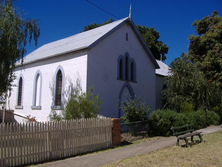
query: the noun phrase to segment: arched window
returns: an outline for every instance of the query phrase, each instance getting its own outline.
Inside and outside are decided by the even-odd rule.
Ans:
[[[120,59],[119,64],[119,79],[123,79],[123,63],[122,59]]]
[[[41,109],[41,96],[42,80],[42,76],[40,71],[38,70],[35,75],[34,78],[33,93],[33,100],[31,108],[34,109]]]
[[[62,88],[62,74],[61,70],[58,70],[56,77],[56,86],[55,101],[55,105],[57,106],[61,106],[61,102]]]
[[[117,63],[117,79],[126,81],[130,82],[133,81],[131,82],[136,82],[136,63],[134,59],[129,57],[131,56],[126,52],[124,56],[120,55],[118,58]]]
[[[128,56],[126,56],[125,61],[125,80],[128,80]]]
[[[40,94],[39,89],[40,91],[40,76],[41,75],[37,74],[36,79],[35,95],[35,99],[34,104],[35,106],[39,106],[40,104],[39,98]]]
[[[17,106],[22,106],[22,98],[23,88],[22,90],[23,86],[23,80],[21,76],[19,80],[18,91],[18,97]]]
[[[135,63],[131,62],[131,81],[134,81],[134,64]]]

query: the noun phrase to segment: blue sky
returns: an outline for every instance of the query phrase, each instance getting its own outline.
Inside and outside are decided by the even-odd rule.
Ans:
[[[222,16],[222,0],[88,0],[107,11],[120,18],[128,17],[130,4],[132,4],[132,18],[136,25],[140,24],[141,26],[154,27],[160,34],[160,40],[161,40],[170,47],[165,63],[169,65],[175,58],[180,56],[182,52],[187,52],[189,43],[188,38],[190,34],[195,34],[195,29],[191,25],[194,20],[201,19],[211,13],[215,10],[219,10],[219,15]],[[37,48],[43,45],[78,33],[82,31],[84,26],[93,23],[101,23],[106,21],[112,17],[115,21],[119,19],[97,8],[85,0],[18,0],[13,4],[18,7],[20,11],[24,10],[25,14],[24,18],[40,19],[39,25],[41,30],[41,34],[39,38]],[[31,46],[27,45],[27,53],[29,53],[36,49],[33,42]]]

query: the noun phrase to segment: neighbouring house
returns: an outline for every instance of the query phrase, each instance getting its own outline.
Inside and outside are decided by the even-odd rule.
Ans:
[[[15,74],[16,78],[12,84],[16,85],[11,92],[11,96],[8,100],[7,108],[14,111],[14,117],[17,122],[21,122],[25,119],[16,115],[20,115],[24,117],[29,115],[36,117],[37,121],[47,121],[51,111],[61,112],[71,93],[77,85],[81,86],[82,91],[87,91],[92,85],[94,88],[93,94],[98,94],[102,101],[99,114],[108,117],[116,118],[121,117],[123,113],[119,108],[119,101],[123,102],[127,96],[132,97],[139,96],[145,99],[147,105],[151,105],[154,111],[156,107],[156,76],[155,71],[159,66],[137,29],[130,17],[128,17],[97,28],[68,37],[42,46],[26,56],[25,55],[23,66],[19,63],[16,64]]]
[[[162,96],[162,92],[166,87],[165,83],[164,83],[165,81],[165,77],[169,75],[169,66],[167,65],[163,62],[159,60],[156,60],[160,68],[158,69],[156,69],[156,109],[162,109],[165,103]]]

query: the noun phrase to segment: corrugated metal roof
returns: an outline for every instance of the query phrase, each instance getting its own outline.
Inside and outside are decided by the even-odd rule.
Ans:
[[[126,18],[119,20],[91,30],[74,35],[57,41],[46,44],[37,49],[26,56],[24,58],[24,64],[47,58],[62,54],[71,52],[90,47],[90,45],[91,45],[102,37],[107,33],[128,19],[129,18]]]
[[[46,44],[37,49],[26,56],[25,55],[23,64],[27,64],[52,57],[76,51],[83,49],[90,49],[109,35],[125,23],[125,22],[129,21],[131,26],[146,52],[148,56],[149,56],[155,67],[155,68],[159,68],[159,67],[149,48],[148,47],[137,29],[136,26],[132,20],[131,19],[130,21],[128,17],[127,18],[121,19],[116,21],[94,29],[74,35],[57,41]],[[19,60],[19,62],[15,65],[21,65]]]
[[[156,60],[160,68],[158,69],[156,69],[156,74],[164,76],[168,76],[169,74],[169,66],[164,63],[164,62],[157,60]]]

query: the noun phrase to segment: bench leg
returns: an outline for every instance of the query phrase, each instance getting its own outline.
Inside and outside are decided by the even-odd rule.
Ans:
[[[193,142],[193,137],[195,136],[191,136],[191,142]]]
[[[186,145],[186,147],[189,147],[188,139],[186,138],[184,138]]]
[[[177,138],[177,141],[176,146],[179,146],[179,140],[181,139]]]
[[[200,142],[203,142],[202,134],[197,135],[199,136],[200,140]]]

